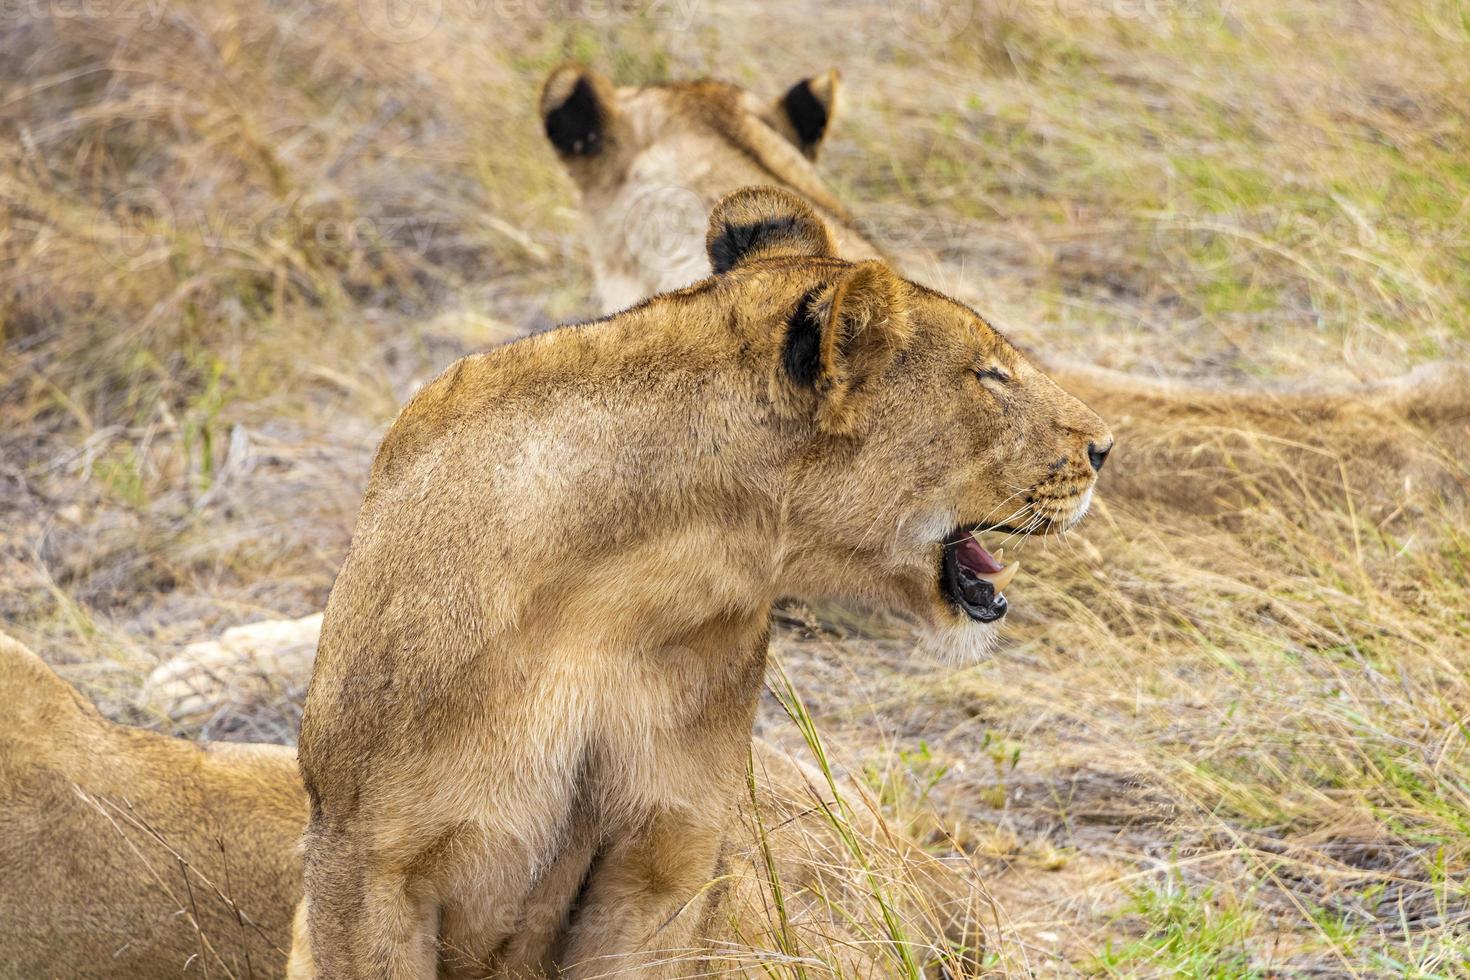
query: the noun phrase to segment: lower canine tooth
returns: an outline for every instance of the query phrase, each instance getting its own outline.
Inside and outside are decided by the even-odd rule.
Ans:
[[[993,573],[978,573],[976,577],[989,583],[998,595],[1003,593],[1019,571],[1020,565],[1018,560]]]

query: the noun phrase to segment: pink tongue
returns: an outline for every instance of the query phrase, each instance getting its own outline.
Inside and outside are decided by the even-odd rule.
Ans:
[[[1001,571],[1004,566],[1000,563],[971,535],[966,535],[955,547],[955,557],[958,564],[973,573],[993,573]]]

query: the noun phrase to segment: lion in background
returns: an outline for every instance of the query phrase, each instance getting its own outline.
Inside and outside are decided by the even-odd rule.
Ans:
[[[583,231],[603,311],[612,313],[657,292],[675,289],[709,273],[703,246],[704,216],[719,198],[747,184],[775,184],[799,195],[829,224],[840,256],[854,261],[882,256],[883,248],[866,237],[859,222],[826,185],[814,164],[840,105],[840,82],[835,70],[797,82],[771,101],[735,85],[709,79],[620,87],[592,68],[569,62],[553,70],[544,81],[538,103],[545,134],[579,192]],[[1454,477],[1410,451],[1427,430],[1464,438],[1456,426],[1470,417],[1470,364],[1429,362],[1400,377],[1351,385],[1226,388],[1156,379],[1068,360],[1054,349],[1029,352],[1058,383],[1108,418],[1121,439],[1122,465],[1109,468],[1102,486],[1112,499],[1208,515],[1226,512],[1254,499],[1250,466],[1240,473],[1243,458],[1259,457],[1270,466],[1287,447],[1311,447],[1291,455],[1292,466],[1336,482],[1340,465],[1365,457],[1385,462],[1393,473],[1381,491],[1391,494],[1407,475],[1453,488]]]
[[[618,87],[592,69],[566,64],[548,76],[539,99],[547,135],[580,189],[588,246],[604,308],[609,312],[708,272],[703,240],[707,210],[723,192],[752,181],[775,181],[803,195],[828,221],[842,254],[855,259],[878,254],[812,167],[839,111],[840,82],[835,70],[799,81],[771,100],[718,81]],[[1355,481],[1389,472],[1396,483],[1419,476],[1426,463],[1411,447],[1429,431],[1470,416],[1470,367],[1428,363],[1399,378],[1327,390],[1225,390],[1174,383],[1069,363],[1061,369],[1067,388],[1103,410],[1126,437],[1121,451],[1133,465],[1109,468],[1102,479],[1115,500],[1212,514],[1250,500],[1246,477],[1285,458],[1336,483],[1338,462],[1367,458],[1387,464],[1365,474],[1353,469]],[[234,627],[217,640],[197,642],[153,672],[144,693],[158,712],[176,720],[196,718],[229,698],[263,699],[281,695],[281,683],[300,686],[309,675],[320,629],[320,616]],[[1432,469],[1425,474],[1432,483],[1446,478]]]

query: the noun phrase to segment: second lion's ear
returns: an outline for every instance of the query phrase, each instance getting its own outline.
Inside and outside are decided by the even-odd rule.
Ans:
[[[610,81],[597,72],[575,63],[566,63],[557,68],[548,76],[541,89],[539,108],[546,136],[561,157],[566,161],[597,156],[605,151],[618,114],[615,91]]]
[[[827,225],[804,200],[792,193],[775,187],[763,186],[743,188],[723,198],[712,211],[706,241],[707,251],[714,273],[723,274],[740,265],[757,259],[780,257],[830,257],[835,255],[835,247]]]
[[[831,120],[836,111],[838,93],[840,86],[840,74],[835,68],[825,73],[798,81],[768,107],[764,115],[768,122],[797,146],[808,159],[815,160],[829,129]]]

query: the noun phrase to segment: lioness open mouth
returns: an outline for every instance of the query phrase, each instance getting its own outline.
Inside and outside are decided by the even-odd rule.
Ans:
[[[977,538],[975,529],[961,527],[945,540],[941,573],[941,585],[946,594],[973,620],[984,623],[996,622],[1006,614],[1009,605],[1003,593],[1019,570],[1020,562],[1002,563],[1000,554],[992,555]]]

